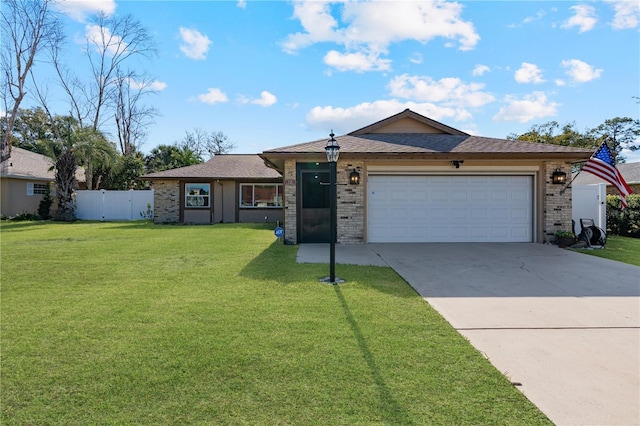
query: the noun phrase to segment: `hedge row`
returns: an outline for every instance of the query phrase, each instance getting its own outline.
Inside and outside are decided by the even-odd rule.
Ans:
[[[615,195],[607,195],[607,207],[606,211],[607,221],[607,232],[608,234],[640,238],[640,194],[631,194],[626,198],[628,205],[623,211],[621,208],[621,202],[619,197]]]

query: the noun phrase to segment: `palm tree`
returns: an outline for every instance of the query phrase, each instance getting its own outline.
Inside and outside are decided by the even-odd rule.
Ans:
[[[105,137],[98,131],[85,127],[81,127],[76,120],[71,117],[61,117],[57,116],[52,126],[56,137],[50,143],[49,155],[54,159],[55,178],[58,194],[58,209],[55,216],[55,220],[72,221],[76,220],[74,193],[78,186],[76,173],[79,166],[84,168],[88,190],[92,188],[93,178],[93,171],[100,165],[109,165],[115,163],[117,157],[117,153],[115,145],[107,141]]]

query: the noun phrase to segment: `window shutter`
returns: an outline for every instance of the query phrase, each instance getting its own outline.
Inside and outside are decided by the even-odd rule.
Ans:
[[[34,184],[32,183],[27,183],[27,196],[33,196],[34,194]]]

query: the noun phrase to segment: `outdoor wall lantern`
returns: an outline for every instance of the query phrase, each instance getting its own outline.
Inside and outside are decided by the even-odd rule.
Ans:
[[[561,185],[566,183],[566,179],[567,173],[563,172],[558,168],[553,172],[552,177],[552,183],[555,184],[559,184]]]
[[[354,168],[352,172],[350,173],[349,178],[349,183],[352,185],[359,185],[360,181],[360,175],[355,168]]]

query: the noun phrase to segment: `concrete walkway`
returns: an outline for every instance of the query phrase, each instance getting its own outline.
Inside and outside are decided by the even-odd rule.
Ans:
[[[336,246],[336,263],[384,266],[390,266],[400,275],[504,374],[535,404],[557,425],[640,425],[640,268],[541,244],[474,244],[434,243],[430,244],[377,244]],[[298,263],[328,263],[328,245],[299,245]]]

